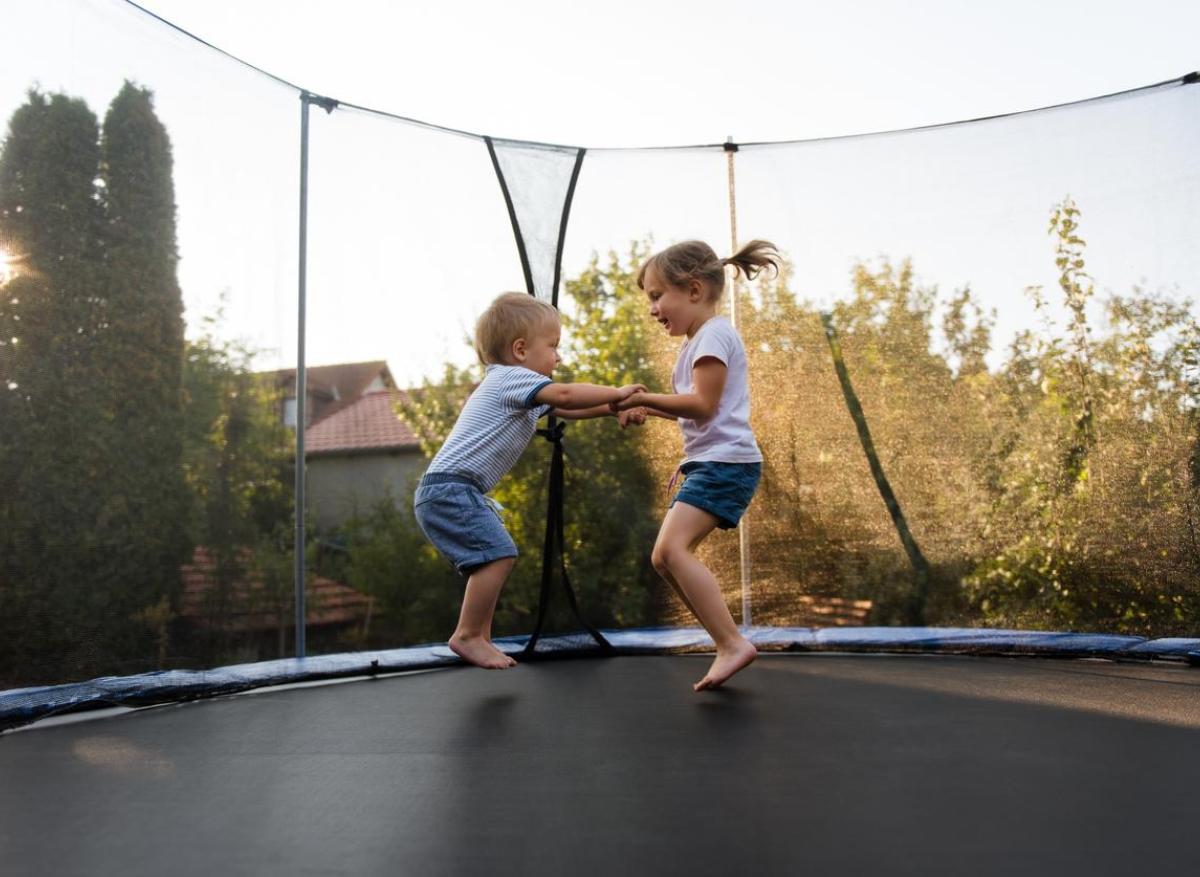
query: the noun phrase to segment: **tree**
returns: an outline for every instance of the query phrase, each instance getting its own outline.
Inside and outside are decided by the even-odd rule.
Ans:
[[[268,582],[279,580],[278,570],[291,567],[293,511],[293,443],[291,431],[280,422],[278,390],[252,371],[255,352],[240,342],[220,340],[218,332],[222,319],[220,312],[203,320],[199,337],[188,342],[183,374],[182,458],[189,502],[185,516],[190,545],[207,547],[214,559],[214,578],[209,584],[199,638],[182,646],[190,650],[190,661],[210,665],[231,654],[236,643],[227,620],[235,608],[244,612],[258,607],[284,618],[281,628],[291,626],[292,586],[290,576],[280,585],[255,594],[237,586],[249,580]],[[268,601],[264,607],[247,606],[246,600]]]
[[[0,648],[0,666],[24,660],[55,681],[106,672],[130,672],[152,666],[162,651],[162,606],[173,599],[188,546],[182,523],[180,372],[182,357],[182,306],[175,274],[175,230],[170,148],[164,128],[154,116],[149,93],[127,84],[108,111],[102,141],[95,117],[81,100],[33,92],[12,117],[0,162],[0,238],[22,258],[18,276],[4,286],[0,304],[3,437],[0,441],[0,520],[5,524],[0,562],[0,595],[4,618],[17,622]]]
[[[1200,555],[1192,539],[1195,504],[1186,463],[1195,446],[1191,419],[1195,404],[1187,383],[1186,364],[1197,331],[1190,304],[1136,288],[1128,295],[1111,295],[1106,303],[1109,331],[1105,337],[1093,339],[1085,308],[1092,295],[1092,280],[1085,272],[1085,243],[1079,233],[1082,213],[1070,198],[1053,207],[1049,231],[1055,240],[1055,258],[1069,321],[1065,337],[1047,320],[1044,333],[1019,337],[986,396],[998,426],[989,459],[991,501],[978,515],[987,522],[987,540],[963,586],[984,622],[1016,626],[1088,629],[1159,635],[1192,633],[1200,606]],[[1040,289],[1031,288],[1036,308],[1046,309]]]
[[[124,546],[112,571],[120,601],[136,612],[164,596],[173,601],[178,590],[179,567],[192,553],[184,523],[187,502],[183,479],[181,374],[184,353],[182,297],[177,278],[176,224],[171,148],[167,132],[154,113],[151,92],[127,82],[111,104],[105,118],[101,146],[101,203],[104,209],[104,327],[96,348],[112,433],[108,443],[113,456],[130,464],[112,467],[105,482],[107,544]]]
[[[110,419],[98,370],[97,348],[105,319],[100,293],[102,215],[94,185],[100,163],[96,118],[83,101],[34,91],[12,117],[0,161],[0,235],[10,251],[21,255],[20,273],[0,290],[0,335],[4,340],[0,382],[0,575],[0,677],[13,678],[19,666],[25,680],[59,681],[79,676],[111,654],[109,606],[96,571],[106,547],[98,541],[95,525],[104,509],[103,477],[113,464],[106,441]]]

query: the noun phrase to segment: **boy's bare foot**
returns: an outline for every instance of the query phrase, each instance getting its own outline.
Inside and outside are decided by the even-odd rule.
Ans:
[[[512,657],[495,646],[489,640],[489,643],[496,652],[506,663],[508,667],[512,667],[516,666],[518,662]]]
[[[757,650],[748,640],[742,639],[740,643],[731,649],[725,650],[718,649],[717,655],[707,674],[693,686],[695,691],[699,691],[717,688],[731,677],[754,661],[757,656]]]
[[[495,646],[491,639],[490,635],[485,635],[484,638],[489,646],[506,660],[509,667],[515,666],[518,662],[502,650]]]
[[[489,642],[481,636],[463,637],[456,633],[450,638],[448,645],[451,650],[465,661],[476,666],[488,669],[507,669],[515,665],[515,661],[502,653]]]

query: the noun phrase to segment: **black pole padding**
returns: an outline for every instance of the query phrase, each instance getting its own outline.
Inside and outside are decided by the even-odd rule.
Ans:
[[[929,565],[911,532],[899,503],[882,468],[861,404],[853,387],[845,364],[831,313],[822,313],[821,318],[829,345],[835,368],[848,410],[854,423],[878,490],[892,519],[902,544],[914,571],[913,587],[906,608],[906,623],[916,626],[924,626],[926,605],[928,597]]]
[[[723,145],[724,152],[731,153],[729,152],[735,153],[739,151],[739,145],[729,138]]]
[[[517,245],[528,294],[535,297],[537,293],[531,271],[531,266],[514,203],[498,158],[493,139],[486,135],[483,139],[487,148],[504,197]]]
[[[558,292],[561,276],[561,262],[569,216],[577,182],[585,155],[587,150],[582,148],[577,151],[576,157],[564,202],[559,228],[559,233],[556,250],[554,276],[551,291],[551,303],[554,307],[558,308]]]
[[[544,543],[541,585],[537,620],[533,631],[522,653],[526,657],[534,656],[537,642],[542,633],[547,613],[556,553],[566,598],[576,619],[597,644],[602,654],[609,655],[616,653],[613,647],[601,633],[584,619],[569,580],[565,562],[564,515],[564,462],[563,439],[565,424],[551,416],[547,428],[536,431],[553,444],[549,481],[549,492],[546,533]]]

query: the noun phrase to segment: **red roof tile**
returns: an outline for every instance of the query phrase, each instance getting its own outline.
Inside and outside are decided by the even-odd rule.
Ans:
[[[398,390],[386,390],[367,394],[346,407],[310,426],[305,435],[306,457],[367,451],[418,450],[421,444],[408,426],[396,413],[396,404],[405,398],[404,393]]]
[[[233,582],[224,596],[216,592],[216,559],[208,548],[196,547],[191,563],[181,567],[183,588],[179,617],[205,627],[234,632],[268,631],[278,629],[283,614],[283,622],[290,626],[295,617],[290,591],[282,601],[267,591],[259,577],[250,571]],[[318,575],[310,580],[306,593],[306,619],[309,626],[352,624],[365,626],[369,622],[373,599],[342,583]],[[252,563],[252,553],[244,549],[238,555],[239,564],[246,570]]]
[[[310,428],[317,423],[354,403],[378,380],[386,389],[395,389],[395,382],[385,361],[374,361],[306,367],[307,406],[306,419]],[[294,398],[296,394],[296,369],[288,368],[262,374],[289,398]]]
[[[385,360],[317,366],[307,366],[306,371],[306,383],[310,392],[319,392],[334,395],[343,400],[359,396],[376,378],[380,378],[387,387],[392,388],[395,384]],[[287,389],[294,394],[295,368],[287,368],[268,373],[275,381],[277,386]]]

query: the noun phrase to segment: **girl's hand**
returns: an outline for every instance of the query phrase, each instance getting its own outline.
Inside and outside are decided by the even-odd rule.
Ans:
[[[615,413],[626,411],[638,407],[642,404],[641,397],[646,389],[640,385],[630,385],[635,388],[631,394],[624,396],[621,400],[610,403],[611,410]],[[622,388],[623,391],[630,388]]]
[[[639,426],[644,424],[648,413],[644,407],[638,407],[617,413],[618,422],[622,429],[626,428],[631,425]]]

